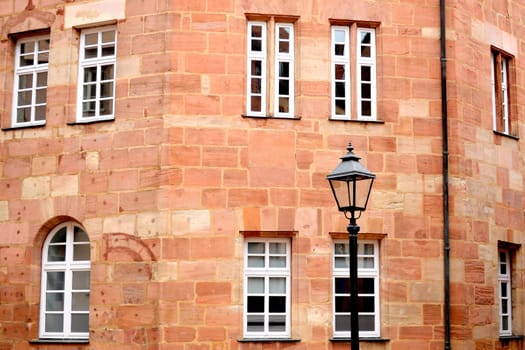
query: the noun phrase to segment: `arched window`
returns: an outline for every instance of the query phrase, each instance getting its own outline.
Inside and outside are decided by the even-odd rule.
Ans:
[[[80,226],[73,222],[67,222],[57,226],[50,233],[43,244],[42,263],[42,271],[40,321],[40,338],[87,339],[89,335],[89,306],[90,284],[90,245],[88,235]]]

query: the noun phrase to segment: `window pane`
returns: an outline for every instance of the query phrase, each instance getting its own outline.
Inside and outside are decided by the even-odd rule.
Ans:
[[[335,299],[335,311],[339,313],[342,312],[349,312],[350,310],[350,304],[349,297],[348,295],[346,296],[337,296]]]
[[[84,100],[95,99],[96,97],[96,84],[85,84],[83,88],[83,98]]]
[[[115,53],[115,46],[113,45],[104,45],[102,48],[102,56],[113,56]]]
[[[250,256],[249,258],[248,256],[248,267],[255,268],[261,268],[265,266],[265,261],[264,257]]]
[[[335,102],[336,108],[336,115],[344,115],[345,113],[346,108],[346,104],[345,100],[336,100],[336,104]]]
[[[343,82],[337,82],[335,83],[336,91],[336,97],[345,97],[345,83]]]
[[[265,282],[264,278],[255,277],[252,277],[248,278],[248,293],[252,294],[253,293],[264,293],[265,287]]]
[[[74,332],[88,332],[89,330],[89,314],[72,314],[71,319],[71,331]]]
[[[369,294],[373,294],[375,290],[375,283],[373,278],[358,278],[358,293]]]
[[[84,260],[89,260],[90,256],[89,247],[90,249],[89,244],[75,244],[73,247],[73,260],[77,261]]]
[[[290,65],[289,62],[279,62],[279,77],[289,77],[289,69]]]
[[[46,314],[45,319],[45,331],[48,332],[62,332],[63,330],[63,315],[61,314]]]
[[[361,66],[361,81],[370,82],[371,80],[371,67],[369,66]]]
[[[39,64],[47,64],[49,60],[49,53],[47,52],[42,52],[38,54],[38,59],[37,57],[38,63]]]
[[[290,42],[288,41],[280,41],[279,44],[279,52],[285,53],[289,53],[290,51]]]
[[[335,257],[334,262],[335,268],[348,268],[349,266],[349,258],[347,257]]]
[[[338,56],[344,56],[345,52],[345,45],[343,44],[336,44],[335,47],[335,55]]]
[[[284,243],[270,243],[269,248],[270,255],[271,254],[286,254],[287,252],[287,245]]]
[[[18,88],[21,89],[28,89],[32,87],[33,81],[33,75],[31,74],[25,74],[19,76],[18,84]]]
[[[260,94],[261,92],[261,79],[259,78],[252,78],[251,81],[251,93],[256,94]]]
[[[256,60],[252,60],[251,63],[251,75],[254,76],[260,77],[262,73],[262,61]]]
[[[47,272],[46,277],[47,275],[47,279],[46,290],[49,291],[54,290],[59,291],[63,291],[64,289],[65,273],[62,271],[54,271],[52,272]]]
[[[18,92],[18,106],[24,106],[31,105],[32,97],[32,93],[33,92],[29,91]]]
[[[335,79],[338,80],[342,80],[346,79],[345,70],[345,65],[340,64],[336,64],[335,67]]]
[[[52,292],[54,293],[46,293],[46,306],[45,310],[48,311],[63,311],[64,309],[64,293],[62,292],[58,293]]]
[[[113,95],[113,83],[111,82],[107,82],[109,83],[102,83],[101,86],[100,98],[105,98],[112,97]]]
[[[375,319],[374,315],[359,315],[359,331],[374,331],[375,329]]]
[[[251,99],[251,110],[255,112],[260,112],[262,111],[261,106],[261,97],[259,96],[252,96]]]
[[[509,328],[509,318],[508,316],[505,316],[501,317],[502,326],[502,330],[508,330]]]
[[[33,41],[28,41],[30,42],[21,43],[20,48],[20,52],[23,56],[23,54],[33,53],[35,50],[35,42]]]
[[[286,312],[286,297],[284,296],[270,296],[269,299],[269,312],[272,313],[282,313]]]
[[[251,51],[260,52],[262,51],[262,40],[252,39],[251,44]]]
[[[43,87],[47,86],[47,72],[41,72],[37,73],[37,82],[36,86],[39,87]]]
[[[248,296],[247,299],[247,311],[250,313],[260,313],[264,312],[264,296]]]
[[[345,31],[341,30],[335,30],[334,33],[334,38],[335,42],[340,43],[345,41]]]
[[[348,294],[350,290],[349,285],[349,278],[335,278],[335,293],[338,294]]]
[[[113,80],[114,76],[114,65],[112,64],[110,65],[105,65],[101,66],[101,80]]]
[[[44,106],[37,106],[35,109],[35,120],[45,120],[46,107]]]
[[[270,294],[285,294],[286,292],[286,278],[270,278],[269,281],[269,290]]]
[[[372,257],[359,257],[358,260],[358,268],[365,268],[370,269],[374,268],[374,258]],[[366,115],[365,113],[364,115]]]
[[[366,99],[370,99],[371,97],[371,84],[367,83],[362,83],[361,86],[361,97]]]
[[[290,40],[290,27],[285,27],[281,26],[280,28],[279,26],[279,39],[288,40]]]
[[[109,115],[113,114],[113,99],[108,99],[100,101],[100,115]]]
[[[365,296],[367,297],[360,296],[358,299],[358,311],[361,312],[374,312],[375,310],[374,297],[372,296]]]
[[[47,89],[43,88],[45,89],[37,89],[36,92],[36,104],[41,104],[46,103],[46,101]]]
[[[96,108],[96,102],[94,101],[90,101],[92,102],[84,102],[83,105],[83,117],[88,117],[95,116]]]
[[[283,332],[287,329],[285,328],[286,322],[286,317],[281,315],[271,315],[269,318],[269,331],[272,332]]]
[[[59,231],[56,232],[52,239],[50,243],[65,243],[66,241],[67,228],[66,227],[62,227]]]
[[[102,32],[102,43],[114,42],[115,40],[115,30],[112,30],[108,31]]]
[[[263,26],[259,25],[253,25],[251,28],[251,36],[255,38],[262,38],[263,28]]]
[[[286,257],[270,257],[269,263],[269,267],[274,268],[285,268],[286,266]]]
[[[501,299],[501,311],[503,314],[507,314],[508,312],[508,299]]]
[[[94,67],[88,67],[84,68],[84,81],[85,83],[90,82],[96,82],[97,78],[97,68],[96,66]]]
[[[89,311],[89,296],[90,296],[89,292],[73,292],[72,295],[72,310],[75,311]]]
[[[31,109],[29,108],[18,108],[17,111],[17,122],[20,123],[27,122],[31,120]]]
[[[65,261],[66,248],[65,245],[59,244],[61,245],[50,245],[48,249],[48,261],[51,262],[61,261]]]
[[[85,35],[85,45],[87,46],[92,45],[96,45],[98,41],[98,33],[89,33]]]
[[[90,286],[90,271],[73,271],[72,274],[72,286],[73,290],[89,290]]]
[[[364,116],[371,116],[371,102],[369,101],[362,101],[361,104],[361,114]]]
[[[350,329],[350,316],[349,314],[347,315],[336,315],[335,318],[335,330],[338,331],[349,331]]]
[[[50,40],[48,39],[38,40],[39,51],[48,51],[49,49]]]
[[[250,332],[263,332],[264,330],[264,316],[262,315],[249,315],[247,318],[247,330]]]
[[[74,242],[89,242],[89,238],[88,236],[80,227],[76,226],[74,228]]]
[[[507,297],[507,283],[505,282],[501,282],[501,297],[503,298]]]
[[[85,48],[84,53],[84,55],[85,59],[96,58],[97,56],[97,49],[96,47],[92,47],[90,48]]]
[[[281,97],[279,99],[279,112],[284,113],[288,113],[290,112],[289,107],[289,98]]]
[[[282,95],[289,95],[289,81],[287,80],[282,79],[280,80],[279,81],[279,94]]]

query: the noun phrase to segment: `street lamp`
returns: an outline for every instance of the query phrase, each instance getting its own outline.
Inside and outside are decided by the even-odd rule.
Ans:
[[[347,148],[348,152],[345,156],[341,157],[341,162],[327,177],[339,210],[344,213],[349,222],[347,229],[349,236],[349,253],[350,271],[349,275],[350,289],[350,321],[351,343],[351,350],[359,350],[359,344],[358,292],[357,283],[358,279],[357,252],[358,233],[360,229],[356,221],[366,209],[372,186],[376,175],[372,173],[359,162],[360,157],[356,156],[353,152],[353,147],[350,142]]]

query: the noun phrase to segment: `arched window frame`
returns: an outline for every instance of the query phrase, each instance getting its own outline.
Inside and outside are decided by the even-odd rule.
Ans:
[[[89,238],[83,228],[75,222],[67,222],[56,226],[48,235],[43,245],[42,254],[41,292],[39,337],[43,339],[89,339],[89,310],[90,276],[91,265],[90,260],[90,247]],[[62,234],[65,229],[65,241],[53,240],[58,234]],[[81,330],[75,328],[72,324],[73,319],[77,320],[77,325],[82,325]],[[57,278],[53,285],[49,278],[53,273]],[[55,294],[56,298],[48,298],[48,294]],[[53,258],[49,252],[59,253]],[[62,300],[59,299],[62,293]]]

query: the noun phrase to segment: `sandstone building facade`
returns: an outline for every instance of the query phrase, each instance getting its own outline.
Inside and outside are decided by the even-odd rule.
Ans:
[[[0,349],[173,349],[180,350],[293,349],[347,349],[349,340],[346,219],[337,210],[326,180],[350,141],[364,165],[377,175],[367,211],[359,218],[359,306],[361,348],[369,350],[522,349],[525,331],[523,174],[525,169],[521,137],[525,132],[523,111],[525,3],[517,0],[476,1],[398,0],[343,1],[339,0],[0,0]]]

